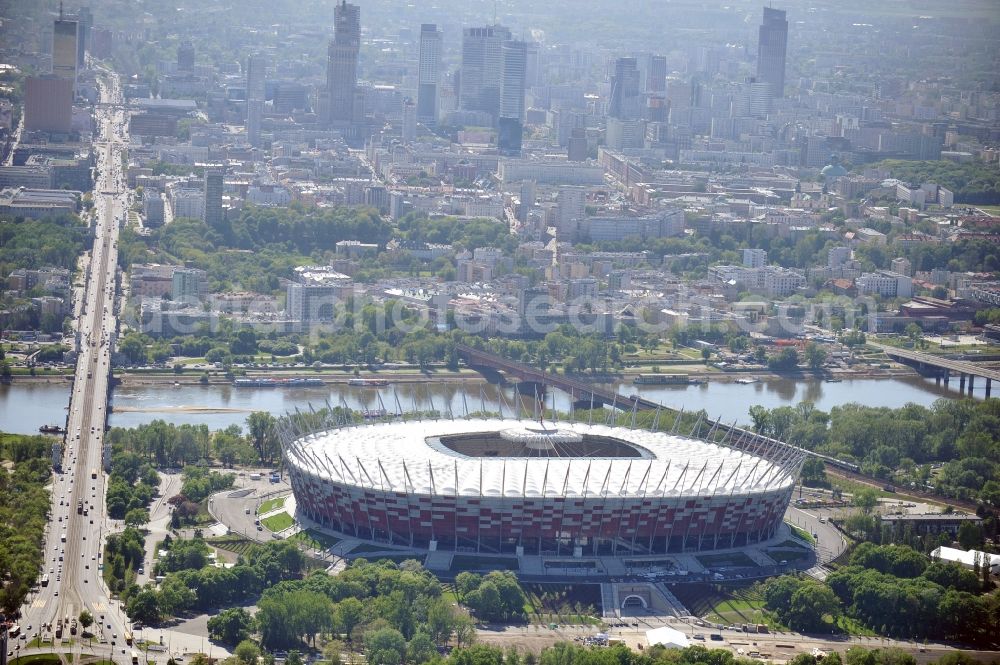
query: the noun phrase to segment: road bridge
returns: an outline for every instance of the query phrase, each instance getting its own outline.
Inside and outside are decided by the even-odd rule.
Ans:
[[[960,379],[960,392],[965,392],[966,381],[968,378],[968,393],[973,393],[975,377],[985,378],[985,395],[989,398],[991,391],[991,385],[994,380],[1000,381],[1000,370],[978,365],[972,362],[947,358],[925,353],[869,342],[870,345],[883,351],[887,356],[905,364],[913,366],[920,372],[924,374],[935,374],[939,381],[943,380],[946,386],[949,382],[952,374],[958,374]]]

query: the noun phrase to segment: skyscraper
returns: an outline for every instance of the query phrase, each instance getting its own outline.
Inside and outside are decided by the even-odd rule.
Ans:
[[[194,70],[195,58],[195,48],[192,42],[185,41],[178,45],[176,54],[177,60],[177,70],[181,72],[191,72]]]
[[[615,72],[612,78],[612,85],[608,115],[623,120],[638,119],[641,115],[640,79],[636,57],[625,57],[616,59]]]
[[[204,210],[203,219],[209,227],[218,228],[223,221],[222,198],[224,188],[223,171],[215,169],[210,169],[205,171],[204,178]]]
[[[438,86],[440,82],[440,76],[442,45],[442,35],[435,24],[422,24],[419,41],[418,84],[416,113],[418,121],[427,124],[434,124],[437,118],[438,108]]]
[[[246,110],[245,127],[249,144],[255,147],[260,146],[260,132],[264,109],[265,95],[265,58],[260,54],[254,53],[248,56],[245,69],[246,81]]]
[[[757,70],[756,81],[770,84],[773,99],[783,98],[784,90],[788,30],[788,24],[785,11],[766,7],[763,10],[763,21],[759,29]]]
[[[357,120],[354,116],[355,97],[357,85],[357,70],[360,45],[360,7],[343,1],[336,6],[334,15],[335,29],[334,39],[330,42],[328,50],[327,83],[327,91],[329,98],[329,118],[331,122],[349,123]]]
[[[247,58],[245,70],[246,84],[246,99],[265,100],[265,75],[266,61],[263,55],[258,53],[252,53]]]
[[[403,101],[401,117],[402,118],[401,137],[405,143],[411,143],[416,139],[417,119],[417,110],[416,106],[411,99],[408,98]]]
[[[667,63],[666,56],[651,54],[648,57],[644,83],[644,91],[648,92],[661,93],[666,92]]]
[[[525,87],[527,56],[527,44],[523,41],[505,41],[501,47],[502,61],[501,90],[499,112],[499,129],[498,144],[501,154],[512,155],[519,155],[521,151],[525,108]]]
[[[247,115],[245,123],[245,127],[247,134],[247,140],[251,146],[256,147],[260,146],[260,133],[264,109],[264,101],[260,99],[247,99]]]
[[[494,25],[480,28],[465,28],[463,32],[459,106],[464,110],[476,110],[488,112],[496,118],[499,110],[503,61],[502,45],[506,41],[512,40],[510,30],[502,26]]]
[[[78,21],[64,18],[60,11],[60,16],[54,23],[52,55],[52,72],[56,77],[73,81],[74,91],[76,84],[78,49]]]
[[[89,7],[85,6],[80,8],[77,14],[78,18],[77,45],[77,63],[80,68],[85,67],[85,52],[89,50],[90,30],[93,24],[93,14]]]

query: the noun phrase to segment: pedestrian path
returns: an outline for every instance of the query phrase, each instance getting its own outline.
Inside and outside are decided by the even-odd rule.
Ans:
[[[424,565],[428,570],[447,571],[451,568],[452,561],[454,556],[454,552],[442,551],[433,551],[428,553]]]
[[[672,592],[665,583],[657,583],[654,588],[660,593],[668,609],[668,614],[677,617],[689,616],[690,612]]]

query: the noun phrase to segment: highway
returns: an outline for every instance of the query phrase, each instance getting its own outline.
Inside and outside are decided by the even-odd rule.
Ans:
[[[78,355],[67,422],[61,470],[55,474],[52,489],[52,510],[46,537],[44,574],[48,574],[48,583],[27,599],[21,618],[22,631],[29,641],[34,633],[52,639],[59,619],[75,619],[85,608],[95,617],[93,648],[76,640],[73,648],[106,652],[113,646],[117,660],[122,661],[127,620],[117,603],[112,602],[101,578],[102,549],[106,536],[118,526],[108,519],[105,504],[106,477],[102,465],[111,351],[117,328],[115,310],[118,232],[127,208],[127,189],[121,156],[127,145],[127,114],[121,103],[121,93],[117,76],[105,70],[98,78],[103,104],[95,110],[95,124],[99,132],[94,141],[98,174],[94,190],[94,244],[85,266],[84,292],[76,326]],[[58,649],[72,638],[68,629],[52,645]],[[17,641],[22,648],[26,641]]]

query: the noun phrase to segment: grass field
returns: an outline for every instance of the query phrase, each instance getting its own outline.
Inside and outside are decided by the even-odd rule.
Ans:
[[[600,586],[595,584],[528,584],[522,585],[527,598],[524,610],[530,623],[545,625],[552,623],[563,625],[602,625]]]
[[[318,550],[331,548],[342,540],[336,537],[325,534],[314,529],[308,529],[299,532],[290,537],[290,540],[300,541],[308,546]]]
[[[724,591],[712,585],[680,585],[674,589],[678,599],[696,615],[709,622],[728,625],[745,623],[766,624],[772,630],[788,630],[765,611],[763,595],[756,587],[747,587],[730,591]]]
[[[290,527],[295,523],[293,518],[287,513],[281,512],[261,520],[261,524],[266,528],[273,532],[278,532]]]
[[[777,562],[784,560],[790,562],[809,559],[811,555],[807,550],[800,548],[792,549],[770,549],[766,550],[766,554],[771,558]]]
[[[241,536],[228,535],[215,538],[210,538],[206,540],[209,545],[241,555],[248,553],[248,552],[257,545],[252,541]]]
[[[815,541],[811,534],[805,530],[795,526],[788,524],[789,528],[795,536],[808,543],[813,544],[815,543]]]
[[[263,502],[260,506],[257,512],[262,515],[273,511],[284,506],[287,497],[281,497],[273,498]]]
[[[61,662],[59,658],[56,654],[34,654],[10,660],[9,662],[18,665],[60,665]]]

